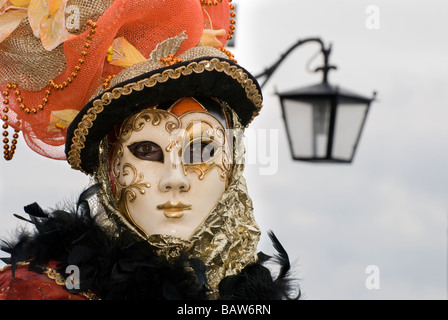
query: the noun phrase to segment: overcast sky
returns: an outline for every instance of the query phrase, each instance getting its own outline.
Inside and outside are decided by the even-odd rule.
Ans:
[[[291,160],[275,88],[281,91],[318,83],[321,75],[309,73],[306,68],[307,62],[319,48],[314,43],[298,48],[283,64],[264,89],[264,110],[251,126],[254,131],[266,130],[279,136],[269,150],[279,150],[271,156],[271,164],[279,163],[269,175],[263,175],[268,167],[260,156],[255,164],[248,164],[245,173],[257,220],[263,232],[259,248],[267,254],[274,253],[265,233],[269,230],[274,231],[289,253],[306,299],[447,299],[448,135],[448,41],[448,2],[441,0],[388,1],[384,0],[287,0],[281,1],[255,0],[238,0],[236,47],[232,49],[240,64],[253,73],[258,73],[271,64],[298,39],[317,36],[334,45],[330,60],[339,68],[330,74],[330,82],[367,96],[377,90],[379,98],[371,107],[354,161],[351,165],[310,164]],[[19,224],[11,215],[23,212],[23,206],[35,201],[47,208],[75,199],[89,181],[83,174],[70,169],[66,162],[46,159],[29,151],[21,139],[14,160],[0,164],[0,235],[5,236]],[[369,275],[365,269],[370,266],[375,267],[379,288],[370,289],[365,285]],[[377,19],[372,25],[372,12],[366,9],[373,5]],[[316,68],[322,62],[319,56],[311,65]],[[258,150],[253,145],[247,147],[257,154]]]

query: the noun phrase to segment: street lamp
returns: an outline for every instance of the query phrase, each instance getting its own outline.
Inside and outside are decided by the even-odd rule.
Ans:
[[[326,48],[321,39],[317,38],[308,38],[297,42],[272,66],[256,77],[265,77],[262,88],[282,62],[296,47],[309,42],[318,42],[321,46],[321,52],[324,58],[324,66],[317,68],[314,72],[323,71],[323,81],[318,84],[281,93],[276,92],[280,100],[288,138],[293,160],[338,163],[351,163],[355,154],[371,103],[375,98],[375,94],[370,98],[359,95],[340,87],[331,85],[328,81],[328,72],[336,67],[328,64],[331,47]]]

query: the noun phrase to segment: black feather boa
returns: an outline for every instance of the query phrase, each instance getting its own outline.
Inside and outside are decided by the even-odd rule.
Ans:
[[[98,191],[98,186],[92,186],[81,194],[75,209],[70,211],[56,210],[50,213],[45,212],[35,203],[25,207],[25,211],[31,219],[16,216],[34,224],[36,230],[32,233],[23,230],[15,241],[3,241],[2,250],[9,253],[11,257],[3,260],[12,265],[13,276],[16,262],[30,261],[29,270],[43,272],[42,266],[46,266],[51,260],[59,263],[58,272],[64,276],[67,265],[78,265],[80,272],[80,289],[70,291],[76,293],[91,290],[103,300],[116,299],[135,300],[139,299],[162,300],[206,300],[208,290],[204,264],[199,259],[189,259],[181,254],[177,259],[168,261],[156,255],[153,247],[146,241],[137,240],[127,232],[110,233],[105,231],[89,208],[88,199]],[[299,299],[300,291],[293,280],[289,278],[290,265],[288,256],[275,236],[269,233],[278,254],[273,258],[259,252],[259,261],[246,267],[239,274],[223,279],[219,286],[219,299],[228,300],[266,300]],[[279,275],[274,279],[263,263],[271,259],[275,260],[280,266]],[[293,293],[299,293],[295,298],[289,297]]]

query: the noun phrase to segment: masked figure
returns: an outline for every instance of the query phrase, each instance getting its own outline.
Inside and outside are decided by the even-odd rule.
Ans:
[[[274,235],[269,234],[279,254],[274,258],[257,252],[260,231],[256,223],[244,178],[244,130],[263,107],[261,90],[253,76],[238,64],[224,46],[234,31],[233,7],[228,0],[75,1],[80,10],[80,30],[67,30],[61,14],[73,1],[61,1],[59,8],[44,0],[39,8],[33,0],[20,7],[5,7],[3,16],[27,12],[28,16],[18,19],[16,28],[0,42],[0,53],[27,75],[20,77],[1,61],[0,66],[6,82],[1,84],[4,101],[4,129],[12,128],[16,137],[21,131],[32,149],[48,157],[67,160],[71,167],[91,176],[92,185],[82,193],[75,208],[45,212],[35,203],[24,208],[37,230],[4,243],[2,249],[10,253],[9,264],[0,274],[0,299],[289,299],[298,290],[290,278],[288,256]],[[35,56],[51,66],[34,78],[39,69],[34,61],[14,61],[14,40],[19,31],[28,35],[28,43],[39,49]],[[5,159],[13,158],[17,138],[10,142],[5,140]],[[281,266],[275,278],[264,263],[272,258]],[[46,19],[54,19],[52,31],[39,13],[49,11]]]

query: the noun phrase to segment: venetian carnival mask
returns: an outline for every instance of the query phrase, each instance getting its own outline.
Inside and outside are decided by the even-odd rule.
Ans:
[[[175,102],[167,111],[154,108],[146,109],[125,120],[120,129],[113,153],[111,178],[114,196],[121,212],[129,222],[147,236],[159,234],[188,239],[206,218],[219,201],[226,189],[230,167],[230,146],[223,123],[210,113],[194,98],[185,98]]]
[[[134,235],[149,242],[156,249],[156,253],[169,259],[178,257],[181,251],[189,257],[201,259],[207,267],[207,278],[214,295],[222,278],[234,274],[257,259],[256,251],[260,233],[254,217],[252,204],[243,175],[245,150],[243,140],[243,128],[236,113],[228,107],[226,102],[198,96],[199,102],[192,98],[185,98],[175,102],[163,103],[153,108],[145,109],[127,118],[120,127],[102,140],[99,150],[100,165],[95,172],[95,183],[101,183],[100,200],[107,215],[119,228],[123,227]]]

